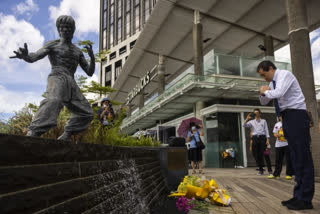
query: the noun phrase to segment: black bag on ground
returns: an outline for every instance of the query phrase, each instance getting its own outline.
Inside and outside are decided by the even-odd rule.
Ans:
[[[171,136],[173,137],[169,137],[169,146],[172,147],[183,147],[187,146],[185,144],[185,139],[181,137],[177,137]]]

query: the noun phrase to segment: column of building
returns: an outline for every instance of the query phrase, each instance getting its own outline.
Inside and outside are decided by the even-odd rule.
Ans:
[[[144,90],[142,89],[138,95],[138,105],[140,111],[144,106]]]
[[[286,0],[286,6],[289,30],[289,37],[291,57],[292,69],[293,74],[295,75],[300,85],[306,99],[307,110],[311,112],[313,119],[315,123],[315,127],[311,128],[312,146],[312,151],[314,160],[315,168],[315,172],[316,176],[320,176],[320,137],[318,131],[318,118],[316,98],[315,91],[313,70],[310,43],[308,24],[307,15],[307,11],[306,7],[307,1],[303,0]]]
[[[196,10],[195,12],[194,10],[194,21],[192,33],[193,35],[193,39],[194,65],[194,71],[195,75],[204,75],[203,68],[203,56],[204,58],[203,52],[202,25],[200,21],[201,17],[200,16],[200,12]],[[194,113],[195,117],[203,121],[203,126],[205,130],[204,118],[201,115],[199,111],[205,107],[205,103],[203,101],[199,101],[194,104]],[[203,167],[205,164],[206,157],[204,151],[203,153]],[[204,143],[206,143],[203,137],[202,139]]]
[[[265,57],[267,60],[271,60],[274,61],[274,52],[273,37],[270,35],[266,35],[264,39],[264,45],[265,49],[264,54],[265,52]]]
[[[159,54],[159,59],[157,68],[158,84],[158,95],[160,95],[164,92],[165,88],[165,71],[164,60],[164,56],[160,55]]]
[[[193,30],[192,35],[193,33],[193,42],[194,62],[194,71],[196,75],[203,75],[203,51],[202,32],[202,25],[200,21],[200,12],[198,11],[194,11],[194,19]],[[200,119],[204,119],[200,117],[200,110],[205,107],[204,106],[204,102],[201,101],[194,104],[194,112],[196,117]]]

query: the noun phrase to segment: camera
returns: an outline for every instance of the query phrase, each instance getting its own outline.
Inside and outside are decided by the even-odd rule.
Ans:
[[[250,113],[250,116],[253,118],[255,118],[255,114],[254,113]]]

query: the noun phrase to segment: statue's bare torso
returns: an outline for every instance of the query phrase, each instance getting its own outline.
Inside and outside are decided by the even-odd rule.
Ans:
[[[84,60],[85,60],[84,56],[82,52],[78,47],[73,44],[61,44],[59,40],[54,40],[56,41],[51,41],[46,44],[43,48],[47,50],[44,51],[48,52],[48,57],[50,62],[52,66],[52,72],[59,71],[67,72],[69,75],[73,76],[76,71],[78,64]]]

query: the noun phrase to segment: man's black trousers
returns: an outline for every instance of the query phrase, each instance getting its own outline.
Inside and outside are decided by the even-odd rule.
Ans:
[[[300,110],[291,109],[285,110],[281,113],[283,119],[283,123],[284,135],[288,142],[289,147],[290,151],[290,155],[293,169],[295,173],[295,178],[296,184],[294,188],[294,197],[307,202],[311,202],[314,195],[314,168],[310,146],[311,137],[310,136],[310,120],[306,110]]]
[[[264,156],[264,152],[266,148],[266,137],[265,135],[261,135],[257,136],[258,135],[255,135],[252,137],[253,143],[255,146],[253,147],[257,162],[260,172],[263,172],[264,161],[263,160]]]

